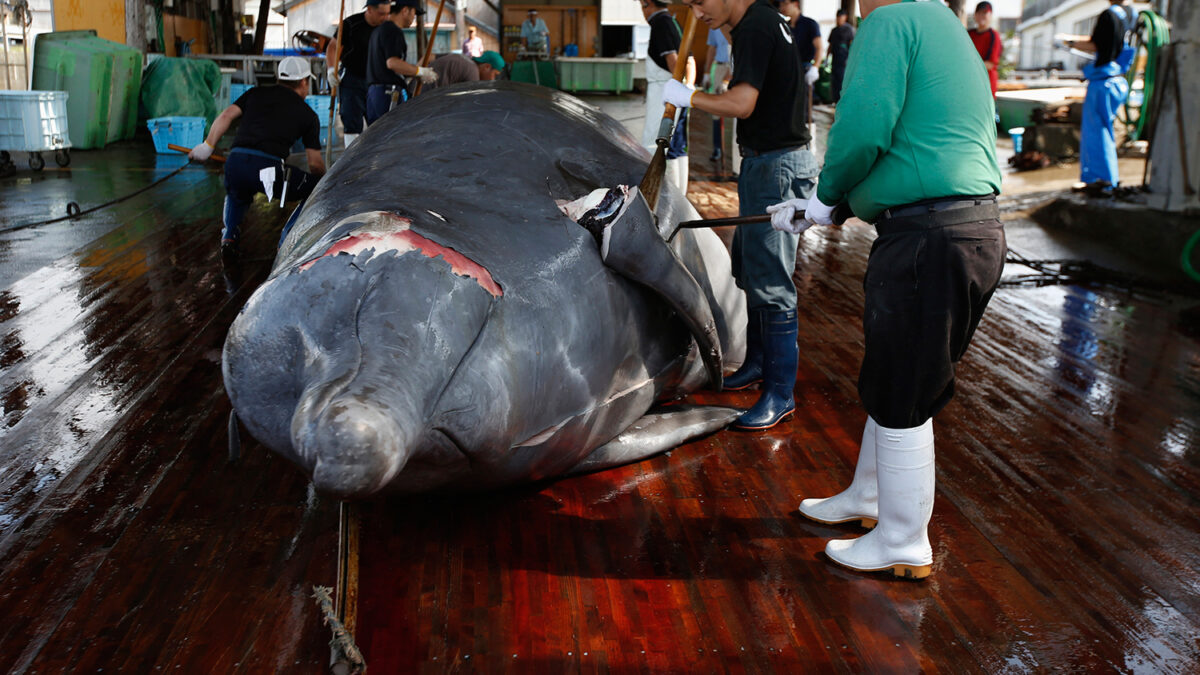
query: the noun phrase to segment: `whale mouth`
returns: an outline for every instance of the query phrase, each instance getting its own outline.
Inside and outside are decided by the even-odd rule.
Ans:
[[[407,429],[384,411],[367,402],[352,398],[332,401],[320,415],[320,419],[296,440],[302,455],[313,458],[312,481],[319,491],[344,499],[367,497],[381,490],[404,468],[412,451],[413,430]]]

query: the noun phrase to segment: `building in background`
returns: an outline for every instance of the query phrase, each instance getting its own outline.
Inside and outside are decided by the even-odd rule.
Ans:
[[[1054,36],[1058,34],[1090,34],[1095,23],[1096,17],[1111,4],[1106,0],[1030,0],[1025,4],[1017,30],[1020,41],[1019,57],[1017,61],[1019,70],[1051,70],[1077,72],[1091,58],[1069,52],[1064,46],[1056,44]],[[1151,3],[1136,3],[1132,5],[1139,10],[1149,7]]]

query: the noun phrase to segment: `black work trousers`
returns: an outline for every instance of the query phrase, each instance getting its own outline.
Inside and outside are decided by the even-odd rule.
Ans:
[[[940,411],[952,398],[955,386],[955,366],[966,350],[1000,278],[1006,253],[1005,235],[993,202],[988,205],[961,209],[963,216],[977,219],[959,223],[951,211],[928,215],[883,219],[876,224],[880,235],[872,247],[864,280],[865,296],[864,317],[865,353],[857,388],[867,412],[883,427],[903,429],[917,427]]]

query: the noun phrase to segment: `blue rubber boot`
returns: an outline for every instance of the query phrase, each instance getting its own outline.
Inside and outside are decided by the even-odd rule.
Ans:
[[[767,311],[763,341],[763,377],[762,394],[754,406],[735,421],[733,427],[745,430],[759,430],[771,428],[790,415],[795,410],[794,393],[798,363],[798,343],[797,313],[795,309],[784,311]]]
[[[747,343],[745,359],[739,369],[724,378],[723,389],[727,391],[733,391],[745,389],[762,381],[762,337],[766,311],[762,310],[749,310],[746,334]]]

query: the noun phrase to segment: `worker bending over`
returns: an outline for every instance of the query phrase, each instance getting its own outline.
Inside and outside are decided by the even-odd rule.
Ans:
[[[367,99],[367,125],[373,123],[397,104],[408,98],[406,77],[416,76],[427,85],[437,81],[437,74],[431,67],[414,65],[407,61],[407,44],[403,30],[413,25],[417,16],[424,14],[423,0],[396,0],[392,5],[388,20],[371,35],[367,65],[367,72],[369,85]]]
[[[862,20],[846,70],[845,82],[815,195],[802,218],[796,202],[773,206],[773,225],[801,232],[808,224],[829,225],[833,206],[847,201],[858,218],[874,223],[879,236],[872,246],[865,275],[864,355],[857,389],[868,414],[853,480],[847,490],[827,499],[804,499],[799,512],[821,523],[862,522],[875,528],[860,538],[829,541],[824,552],[836,563],[855,570],[922,578],[931,572],[932,552],[927,531],[934,500],[934,437],[932,419],[951,399],[955,386],[955,365],[964,353],[1001,276],[1007,246],[995,199],[1002,181],[995,154],[994,108],[985,69],[956,14],[941,3],[906,0],[860,0]]]
[[[240,225],[256,193],[265,193],[269,199],[292,200],[307,198],[326,169],[321,156],[320,123],[317,115],[304,101],[310,90],[311,69],[307,61],[298,57],[285,57],[277,66],[277,85],[253,87],[227,108],[214,120],[206,139],[190,151],[189,158],[204,161],[211,156],[216,145],[236,119],[241,121],[224,168],[224,184],[227,192],[224,204],[221,242],[222,254],[235,257],[239,251]],[[291,147],[299,139],[303,143],[309,171],[285,164]]]
[[[789,24],[766,0],[685,0],[695,14],[711,28],[731,27],[733,74],[726,94],[705,94],[672,79],[665,84],[664,100],[679,107],[692,106],[715,115],[738,117],[737,140],[742,158],[738,181],[739,214],[754,215],[783,200],[808,197],[814,188],[818,165],[809,149],[810,137],[804,94],[803,71]],[[742,389],[762,381],[762,395],[733,425],[748,430],[770,428],[793,412],[798,360],[797,329],[797,297],[792,275],[796,265],[797,234],[776,230],[765,223],[738,226],[731,248],[733,275],[748,297],[747,358],[739,370],[725,378],[725,389]]]
[[[488,81],[494,80],[501,75],[506,64],[503,58],[495,51],[488,50],[475,57],[468,57],[462,54],[446,54],[434,59],[430,66],[438,76],[435,86],[441,87],[463,82]]]

